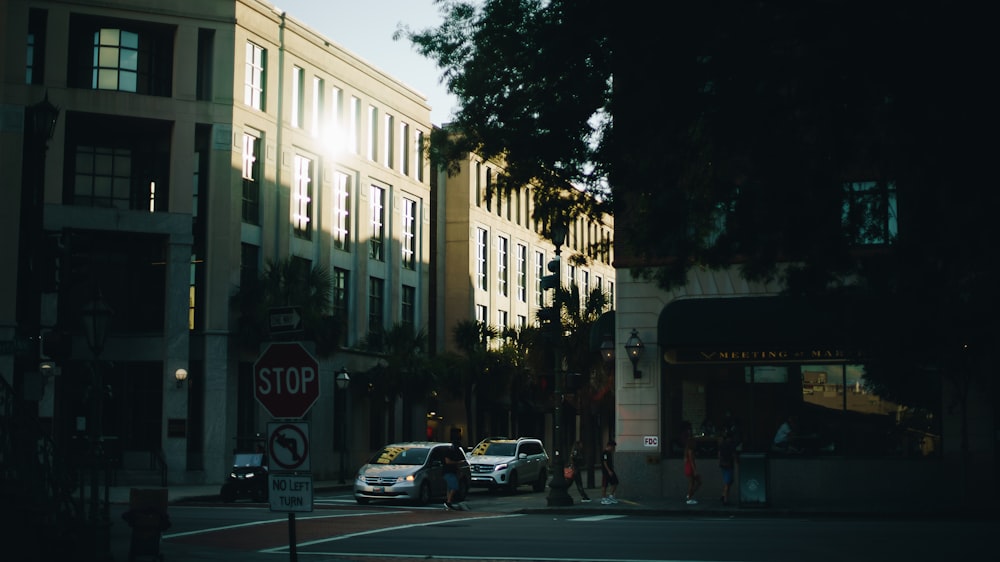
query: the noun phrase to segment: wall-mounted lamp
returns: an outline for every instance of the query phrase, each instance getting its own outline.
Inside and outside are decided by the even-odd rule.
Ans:
[[[337,372],[335,380],[336,386],[338,390],[345,390],[349,387],[350,381],[350,377],[346,367],[343,367]]]
[[[44,361],[39,363],[39,371],[43,376],[48,377],[57,376],[61,374],[61,370],[55,362],[51,361]]]
[[[637,369],[638,363],[644,349],[644,345],[640,339],[636,329],[632,329],[631,335],[624,345],[633,366],[633,375],[636,379],[641,378],[642,372]]]
[[[188,377],[188,371],[183,368],[178,368],[175,372],[176,387],[179,389],[183,387],[184,383]]]
[[[611,363],[614,359],[614,343],[610,334],[605,334],[602,341],[600,348],[601,357],[605,363]]]

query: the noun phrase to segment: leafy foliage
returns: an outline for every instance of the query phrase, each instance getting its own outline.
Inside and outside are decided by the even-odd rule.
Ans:
[[[462,105],[452,124],[432,137],[431,156],[450,163],[470,151],[505,161],[512,185],[536,184],[536,212],[546,216],[589,212],[585,205],[567,205],[562,198],[570,186],[584,187],[599,201],[613,201],[616,220],[616,264],[667,289],[685,285],[691,268],[739,267],[747,280],[781,280],[792,294],[855,293],[880,304],[882,336],[874,340],[896,362],[873,368],[886,381],[907,379],[907,373],[932,363],[934,372],[962,371],[955,356],[984,353],[998,340],[996,289],[1000,282],[994,260],[1000,190],[993,189],[982,127],[995,117],[985,86],[989,34],[982,11],[940,2],[821,0],[800,2],[682,1],[656,4],[656,16],[599,0],[440,0],[444,22],[436,29],[397,32],[440,66],[445,81]],[[896,189],[898,208],[876,203],[863,213],[845,207],[845,183],[872,180],[881,190]],[[857,244],[868,234],[889,234],[871,219],[891,212],[899,230],[876,244]]]
[[[260,276],[244,283],[231,300],[237,316],[237,339],[244,348],[255,352],[262,343],[272,338],[269,331],[270,311],[276,307],[297,307],[300,312],[304,338],[315,342],[317,354],[322,357],[328,356],[336,350],[341,331],[341,322],[331,315],[332,309],[331,293],[332,281],[330,274],[325,268],[311,265],[307,262],[291,258],[278,261],[269,261]]]

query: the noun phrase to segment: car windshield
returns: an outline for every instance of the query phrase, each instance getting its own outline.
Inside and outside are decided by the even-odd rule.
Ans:
[[[510,456],[513,455],[516,448],[516,444],[507,442],[492,442],[483,447],[479,447],[472,453],[475,455]]]
[[[412,465],[423,465],[429,452],[429,448],[419,447],[385,447],[373,456],[368,464]]]
[[[248,453],[246,454],[236,454],[233,462],[233,466],[263,466],[263,454],[259,453]]]

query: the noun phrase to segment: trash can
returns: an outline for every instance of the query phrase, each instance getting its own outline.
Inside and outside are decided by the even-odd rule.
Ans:
[[[160,553],[160,543],[162,531],[168,529],[171,525],[167,509],[167,489],[142,489],[132,488],[130,492],[130,498],[129,509],[121,515],[131,529],[131,538],[128,558],[129,562],[149,561],[159,561],[163,559]]]
[[[766,506],[768,502],[767,495],[768,466],[766,453],[744,453],[739,456],[739,501],[741,507],[755,507]]]

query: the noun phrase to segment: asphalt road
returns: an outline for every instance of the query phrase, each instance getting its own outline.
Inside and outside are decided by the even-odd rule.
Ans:
[[[472,511],[450,512],[436,506],[419,507],[376,504],[359,507],[347,493],[316,497],[313,513],[272,513],[265,504],[198,504],[170,506],[172,527],[164,533],[159,546],[165,560],[272,560],[403,560],[422,559],[531,561],[628,562],[667,561],[739,561],[808,562],[885,560],[934,561],[955,559],[963,553],[989,552],[994,521],[935,518],[882,519],[859,517],[742,517],[738,515],[665,516],[640,513],[522,513],[518,506],[544,504],[544,494],[522,493],[512,497],[473,492],[467,503]],[[115,560],[128,560],[128,527],[115,525],[126,538],[116,542]],[[296,535],[294,554],[289,548],[291,530]]]

